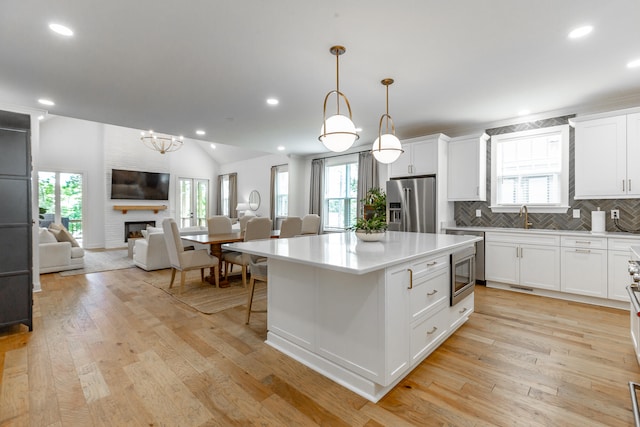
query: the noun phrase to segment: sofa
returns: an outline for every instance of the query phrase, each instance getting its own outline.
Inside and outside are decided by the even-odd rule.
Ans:
[[[40,227],[39,232],[39,274],[64,271],[74,269],[79,269],[84,267],[84,250],[80,247],[78,243],[62,225],[56,224],[52,224],[47,228]]]
[[[162,228],[156,227],[147,227],[147,229],[142,231],[143,237],[135,240],[133,248],[133,263],[138,267],[147,271],[170,268],[171,267]],[[207,227],[187,227],[180,230],[181,236],[201,234],[208,234]],[[185,247],[192,246],[196,249],[204,248],[208,250],[208,245],[202,245],[191,242],[182,241]]]

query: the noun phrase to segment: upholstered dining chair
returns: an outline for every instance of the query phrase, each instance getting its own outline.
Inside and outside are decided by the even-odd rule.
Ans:
[[[299,217],[287,217],[282,221],[280,231],[279,238],[287,238],[297,236],[302,234],[302,219]]]
[[[315,234],[319,234],[320,224],[320,219],[319,215],[315,214],[306,214],[302,219],[302,230],[301,234],[304,235]]]
[[[254,218],[256,218],[256,215],[251,211],[245,211],[244,215],[243,216],[239,218],[240,229],[241,231],[245,231],[247,222]]]
[[[169,288],[173,287],[176,271],[181,271],[180,286],[180,294],[184,286],[186,275],[186,271],[190,270],[201,269],[201,280],[204,284],[204,269],[214,267],[215,283],[216,287],[219,287],[219,259],[209,254],[206,249],[202,249],[185,251],[183,245],[176,221],[172,218],[167,218],[163,220],[162,225],[170,263],[172,270],[171,280]]]
[[[255,281],[261,281],[267,283],[267,273],[268,271],[266,259],[258,257],[253,255],[249,255],[249,266],[251,274],[249,285],[248,296],[246,310],[246,324],[249,324],[251,313],[262,312],[266,312],[266,310],[253,310],[252,307],[253,299],[255,288]]]
[[[207,219],[208,233],[211,234],[227,234],[232,232],[232,223],[230,218],[226,216],[222,215],[215,215]]]
[[[255,240],[268,239],[271,237],[271,229],[272,223],[271,219],[264,217],[254,217],[253,219],[247,222],[246,229],[244,233],[244,242]],[[227,267],[231,264],[241,265],[242,269],[242,283],[245,288],[247,284],[247,269],[250,259],[248,254],[237,252],[232,252],[227,254],[223,254],[223,259],[225,262],[225,278],[227,277],[228,271]]]

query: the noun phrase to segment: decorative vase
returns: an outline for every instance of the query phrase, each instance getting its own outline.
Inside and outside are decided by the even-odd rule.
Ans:
[[[379,230],[367,232],[363,230],[356,230],[355,233],[357,238],[364,242],[371,242],[378,241],[382,240],[385,236],[385,230]]]

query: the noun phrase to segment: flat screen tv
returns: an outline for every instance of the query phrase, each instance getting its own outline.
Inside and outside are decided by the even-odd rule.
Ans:
[[[166,173],[145,172],[115,169],[112,169],[111,182],[111,199],[155,200],[168,200],[170,175]]]

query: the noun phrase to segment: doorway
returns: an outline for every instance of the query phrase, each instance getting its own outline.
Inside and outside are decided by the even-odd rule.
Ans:
[[[38,182],[40,217],[40,227],[47,227],[51,223],[58,223],[64,225],[82,247],[83,227],[83,175],[80,173],[72,173],[56,171],[38,171]]]
[[[205,179],[183,178],[179,178],[179,183],[178,187],[180,192],[179,197],[180,198],[179,209],[180,228],[195,226],[207,226],[208,208],[209,181]]]

